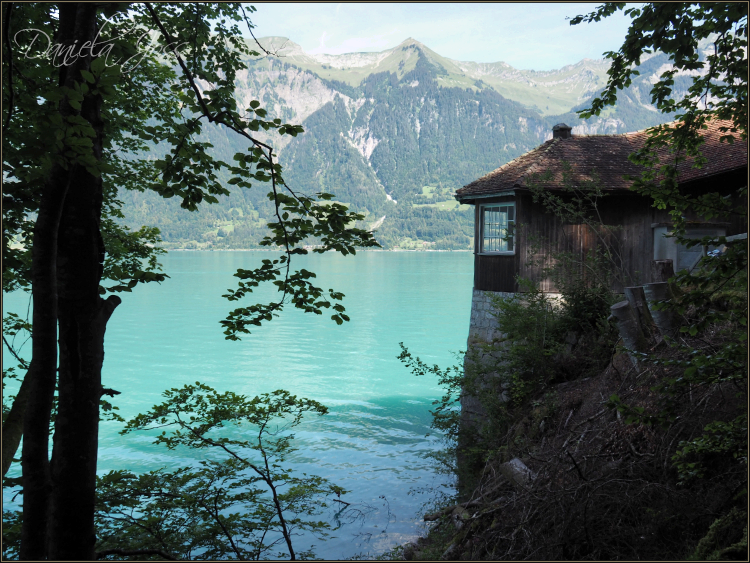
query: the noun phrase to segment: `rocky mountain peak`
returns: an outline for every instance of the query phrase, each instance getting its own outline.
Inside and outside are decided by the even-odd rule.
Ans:
[[[414,46],[422,48],[425,48],[425,45],[418,41],[410,37],[409,37],[397,45],[394,49],[397,49],[410,46]]]

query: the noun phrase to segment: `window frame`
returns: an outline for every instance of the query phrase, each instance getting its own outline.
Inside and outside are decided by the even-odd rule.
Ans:
[[[479,219],[478,242],[479,250],[477,254],[482,255],[502,255],[511,256],[516,254],[517,241],[515,235],[516,215],[516,202],[515,200],[492,203],[479,204]],[[506,229],[513,229],[511,234],[512,250],[485,250],[485,209],[496,207],[494,208],[513,207],[513,219],[507,220],[507,225]]]

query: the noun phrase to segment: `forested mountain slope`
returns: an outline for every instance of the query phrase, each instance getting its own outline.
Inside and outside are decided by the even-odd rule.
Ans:
[[[385,248],[470,249],[474,224],[470,208],[460,209],[450,194],[458,188],[531,149],[550,137],[553,124],[564,122],[573,127],[573,134],[614,134],[637,130],[665,121],[641,96],[654,72],[662,72],[667,59],[658,54],[641,65],[642,75],[605,117],[582,121],[573,112],[595,94],[607,68],[602,61],[586,61],[551,72],[517,71],[504,63],[485,64],[457,62],[441,57],[413,39],[382,53],[363,53],[344,55],[308,55],[285,38],[266,38],[259,41],[277,55],[248,60],[248,69],[237,77],[237,98],[243,108],[257,98],[273,117],[303,125],[306,133],[285,142],[268,137],[277,149],[287,185],[306,193],[331,192],[342,202],[366,214],[365,226],[377,229],[377,238]],[[122,194],[127,224],[134,227],[146,224],[160,227],[166,246],[194,248],[254,248],[265,233],[264,224],[272,212],[264,187],[247,190],[233,189],[231,195],[192,214],[179,208],[179,202],[140,192]],[[207,129],[205,136],[223,160],[230,161],[234,153],[248,149],[239,139],[216,127]],[[555,116],[548,113],[549,108],[568,108]],[[542,112],[538,107],[543,99],[551,100]]]

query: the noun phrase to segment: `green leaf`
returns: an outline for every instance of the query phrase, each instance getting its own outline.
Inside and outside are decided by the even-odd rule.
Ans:
[[[91,73],[95,76],[99,76],[106,67],[106,57],[98,57],[93,60],[90,67]]]

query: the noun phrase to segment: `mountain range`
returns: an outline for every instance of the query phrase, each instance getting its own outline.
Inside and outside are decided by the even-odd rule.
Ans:
[[[241,108],[257,98],[270,117],[304,126],[305,132],[297,137],[266,135],[262,140],[273,143],[284,169],[284,181],[296,190],[311,194],[322,191],[334,192],[337,200],[366,215],[363,226],[376,230],[376,237],[385,248],[418,249],[469,249],[473,243],[473,213],[458,206],[451,193],[462,186],[526,152],[551,137],[552,125],[563,122],[573,127],[573,134],[618,134],[637,130],[670,120],[650,104],[650,90],[654,77],[670,67],[665,56],[657,53],[641,63],[636,81],[618,96],[618,104],[597,117],[583,121],[576,115],[606,85],[608,62],[588,59],[551,71],[518,70],[505,63],[462,62],[443,57],[412,38],[384,52],[334,55],[305,53],[299,45],[284,37],[265,37],[258,41],[270,54],[246,60],[248,68],[237,75],[236,96]],[[132,192],[122,195],[126,224],[136,228],[144,224],[160,227],[166,248],[254,248],[265,234],[265,220],[273,211],[262,186],[248,190],[233,189],[231,194],[193,214],[179,208],[179,202],[148,193]],[[234,153],[248,149],[241,139],[215,127],[203,133],[221,159],[230,161]],[[691,80],[689,76],[675,76],[675,96],[684,95]]]

